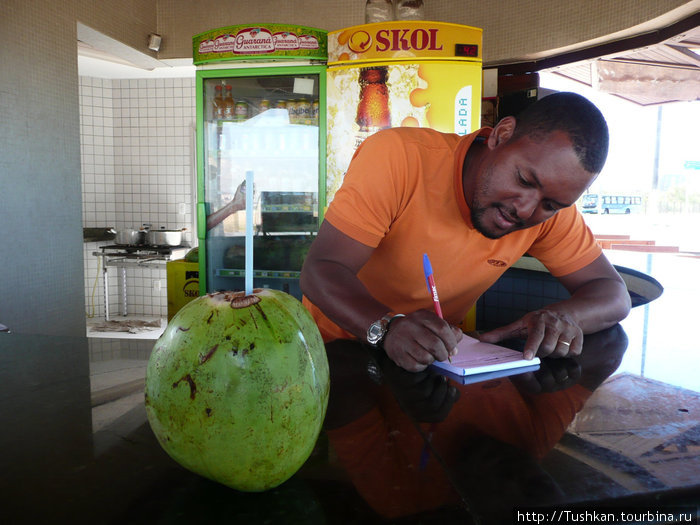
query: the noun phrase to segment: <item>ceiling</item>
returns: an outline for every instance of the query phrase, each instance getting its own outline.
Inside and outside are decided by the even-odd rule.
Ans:
[[[113,79],[157,78],[180,77],[195,77],[195,68],[192,63],[192,59],[161,60],[126,45],[78,22],[77,31],[78,72],[82,76]]]
[[[535,60],[497,66],[499,75],[518,74],[548,71],[582,83],[600,91],[612,94],[643,106],[680,101],[700,101],[700,11],[665,28],[583,49]],[[186,76],[195,76],[191,59],[166,61],[157,59],[128,47],[78,23],[78,39],[79,71],[81,75],[108,78],[128,78]]]

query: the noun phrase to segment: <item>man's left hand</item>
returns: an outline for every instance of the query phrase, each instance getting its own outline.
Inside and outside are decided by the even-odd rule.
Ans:
[[[523,351],[525,359],[531,359],[535,356],[541,357],[567,357],[580,355],[583,343],[583,332],[570,315],[556,310],[544,308],[530,312],[520,319],[510,324],[479,335],[481,341],[492,343],[514,338],[527,339]]]

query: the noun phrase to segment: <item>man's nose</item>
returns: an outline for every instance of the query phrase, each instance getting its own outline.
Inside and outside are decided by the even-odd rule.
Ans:
[[[516,202],[515,210],[517,215],[520,220],[525,221],[531,218],[539,205],[539,197],[536,192],[528,192],[528,193],[520,197]]]

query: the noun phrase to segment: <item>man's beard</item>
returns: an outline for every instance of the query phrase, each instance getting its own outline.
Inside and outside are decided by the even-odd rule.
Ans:
[[[497,211],[505,209],[497,204],[487,207],[481,207],[477,205],[471,211],[471,219],[472,223],[479,233],[490,239],[498,239],[517,230],[523,229],[526,225],[521,221],[519,220],[515,222],[512,228],[506,231],[491,229],[487,228],[485,217],[486,212],[492,208],[496,210],[496,214],[501,212]],[[508,218],[513,219],[514,214],[506,212],[504,212]]]

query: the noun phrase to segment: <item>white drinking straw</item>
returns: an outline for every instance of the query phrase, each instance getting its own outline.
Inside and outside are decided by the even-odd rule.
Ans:
[[[253,190],[254,186],[253,179],[253,171],[247,171],[245,176],[246,186],[245,194],[246,198],[246,227],[245,250],[245,291],[246,295],[252,294],[253,286],[253,224],[254,220],[253,215]]]

